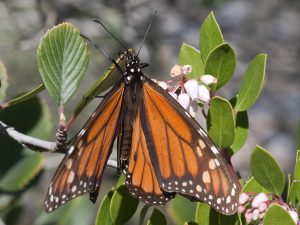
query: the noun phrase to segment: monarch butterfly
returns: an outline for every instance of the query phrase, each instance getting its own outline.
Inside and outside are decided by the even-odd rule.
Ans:
[[[138,56],[132,51],[125,51],[123,56],[125,61],[125,71],[120,79],[107,94],[78,134],[54,175],[45,200],[45,210],[49,213],[68,201],[78,196],[89,192],[92,203],[96,201],[104,169],[111,152],[114,140],[117,136],[118,142],[118,168],[123,171],[126,177],[126,183],[132,196],[136,197],[149,205],[163,205],[178,194],[193,200],[204,202],[223,214],[232,214],[236,212],[238,204],[239,185],[236,175],[230,171],[230,167],[206,133],[201,127],[182,107],[175,99],[153,81],[143,74],[141,65]]]

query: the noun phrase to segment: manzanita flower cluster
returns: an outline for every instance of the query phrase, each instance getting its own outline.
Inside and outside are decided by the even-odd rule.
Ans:
[[[277,199],[272,195],[269,196],[264,193],[260,193],[255,196],[251,196],[250,194],[245,193],[241,193],[239,197],[239,202],[238,213],[242,214],[243,213],[244,213],[245,219],[247,224],[254,224],[263,225],[263,219],[268,208],[274,203],[278,204],[289,213],[291,217],[294,221],[296,225],[300,225],[300,222],[298,217],[298,213],[292,208],[281,200]]]
[[[211,75],[202,75],[198,81],[195,79],[187,79],[186,75],[192,72],[192,67],[189,65],[179,66],[181,65],[176,65],[171,69],[170,76],[174,78],[179,76],[179,79],[175,85],[171,86],[171,81],[163,82],[165,81],[156,81],[163,89],[167,90],[170,95],[178,101],[183,108],[187,110],[192,117],[195,117],[197,112],[198,107],[198,103],[207,104],[211,100],[210,85],[217,83],[217,79]]]

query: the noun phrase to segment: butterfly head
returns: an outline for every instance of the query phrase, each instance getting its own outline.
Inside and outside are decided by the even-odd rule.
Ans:
[[[126,82],[126,83],[130,83],[132,80],[137,79],[143,80],[144,78],[144,76],[142,72],[141,71],[140,61],[138,57],[138,56],[131,52],[129,52],[126,54],[125,65],[125,71],[124,75]]]

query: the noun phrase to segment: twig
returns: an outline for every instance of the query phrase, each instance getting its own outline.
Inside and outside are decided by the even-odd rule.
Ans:
[[[11,127],[4,123],[4,122],[0,121],[0,135],[4,135],[16,141],[20,144],[25,147],[27,147],[34,151],[41,152],[59,153],[66,154],[68,149],[69,148],[63,147],[65,148],[58,148],[56,142],[51,142],[32,137],[28,135],[26,135],[15,130],[15,128]],[[117,161],[109,159],[107,163],[107,166],[115,168],[117,168]]]

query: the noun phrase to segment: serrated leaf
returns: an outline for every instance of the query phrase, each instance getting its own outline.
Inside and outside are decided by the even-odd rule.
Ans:
[[[193,220],[195,216],[196,207],[196,203],[189,200],[179,195],[175,195],[177,196],[170,202],[168,207],[167,209],[170,216],[174,222],[174,223],[178,224],[182,224],[186,221]]]
[[[243,78],[239,92],[237,98],[236,106],[235,107],[235,111],[243,111],[247,110],[255,103],[258,98],[261,91],[265,76],[266,63],[267,55],[265,54],[259,54],[252,60],[247,68]]]
[[[95,220],[95,225],[113,225],[110,214],[110,205],[112,197],[114,193],[113,191],[109,191],[103,198],[97,213],[96,222]]]
[[[6,95],[6,91],[8,87],[8,81],[7,83],[8,78],[7,71],[3,63],[2,62],[1,60],[0,63],[0,100],[4,99]]]
[[[3,108],[17,104],[21,103],[22,102],[26,101],[36,96],[36,95],[44,90],[45,90],[45,86],[42,84],[38,86],[30,91],[26,93],[16,97],[12,99],[7,102],[6,101],[2,107]],[[1,109],[1,105],[0,107]]]
[[[267,191],[266,190],[266,189],[257,182],[254,177],[251,177],[244,186],[241,192],[242,194],[242,192],[257,193],[257,194],[262,192],[267,193],[269,192]]]
[[[127,223],[129,220],[134,214],[137,209],[139,201],[131,196],[128,190],[128,188],[123,185],[122,184],[115,192],[111,200],[110,211],[111,218],[114,225],[119,225]]]
[[[180,49],[179,55],[179,59],[180,65],[191,65],[192,67],[192,71],[189,75],[188,73],[188,78],[190,79],[199,77],[204,74],[204,66],[202,60],[200,51],[196,49],[190,45],[183,43]]]
[[[197,205],[195,220],[198,224],[205,225],[210,225],[210,213],[211,209],[209,205],[199,202]]]
[[[74,225],[91,224],[93,217],[92,215],[94,211],[93,210],[94,205],[90,203],[89,199],[86,197],[79,197],[61,206],[56,210],[50,214],[46,214],[43,210],[33,224],[36,225],[54,224],[57,225],[70,225],[70,224]]]
[[[219,45],[223,43],[224,41],[220,28],[214,16],[213,12],[211,12],[204,21],[200,29],[200,47],[202,59],[205,64],[207,57],[214,48]]]
[[[80,35],[79,30],[69,23],[63,23],[49,30],[43,37],[39,45],[37,55],[38,53],[38,67],[45,86],[51,96],[57,104],[66,104],[78,87],[87,68],[88,62],[87,44]]]
[[[156,208],[154,208],[153,212],[148,222],[147,221],[147,225],[167,225],[167,221],[165,215],[160,211]]]
[[[43,155],[39,153],[35,153],[22,159],[7,172],[1,180],[0,183],[0,189],[9,192],[15,192],[23,190],[29,183],[36,176],[40,173],[43,167],[44,163],[44,159]]]
[[[230,148],[236,153],[237,152],[243,147],[246,141],[248,136],[249,126],[247,111],[241,111],[243,112],[239,112],[236,114],[235,123],[235,136],[234,141]]]
[[[232,77],[234,73],[235,69],[236,60],[234,51],[233,50],[228,43],[223,43],[212,50],[208,56],[204,66],[204,72],[205,74],[209,74],[217,78],[217,83],[211,89],[215,91],[219,89],[227,83]]]
[[[271,206],[270,206],[265,215],[263,220],[263,224],[266,225],[295,225],[294,221],[293,220],[287,211],[283,209],[280,205],[274,204]]]
[[[235,130],[233,110],[231,105],[228,100],[224,99],[220,97],[214,97],[211,102],[211,105],[208,112],[208,132],[210,137],[211,137],[215,144],[216,144],[221,148],[226,148],[232,145],[235,135]]]
[[[95,83],[89,90],[88,92],[84,94],[83,100],[79,102],[75,108],[74,113],[74,118],[76,118],[88,103],[96,96],[103,92],[104,92],[114,85],[116,82],[120,80],[122,76],[116,67],[113,63]],[[115,61],[120,67],[124,72],[125,66],[125,58],[123,54],[121,54],[119,58]],[[127,50],[132,52],[132,49]]]
[[[257,147],[253,150],[250,161],[250,169],[253,176],[259,184],[260,184],[266,189],[272,193],[279,195],[281,195],[284,189],[285,181],[283,171],[275,160],[266,150],[259,146],[255,146]]]

